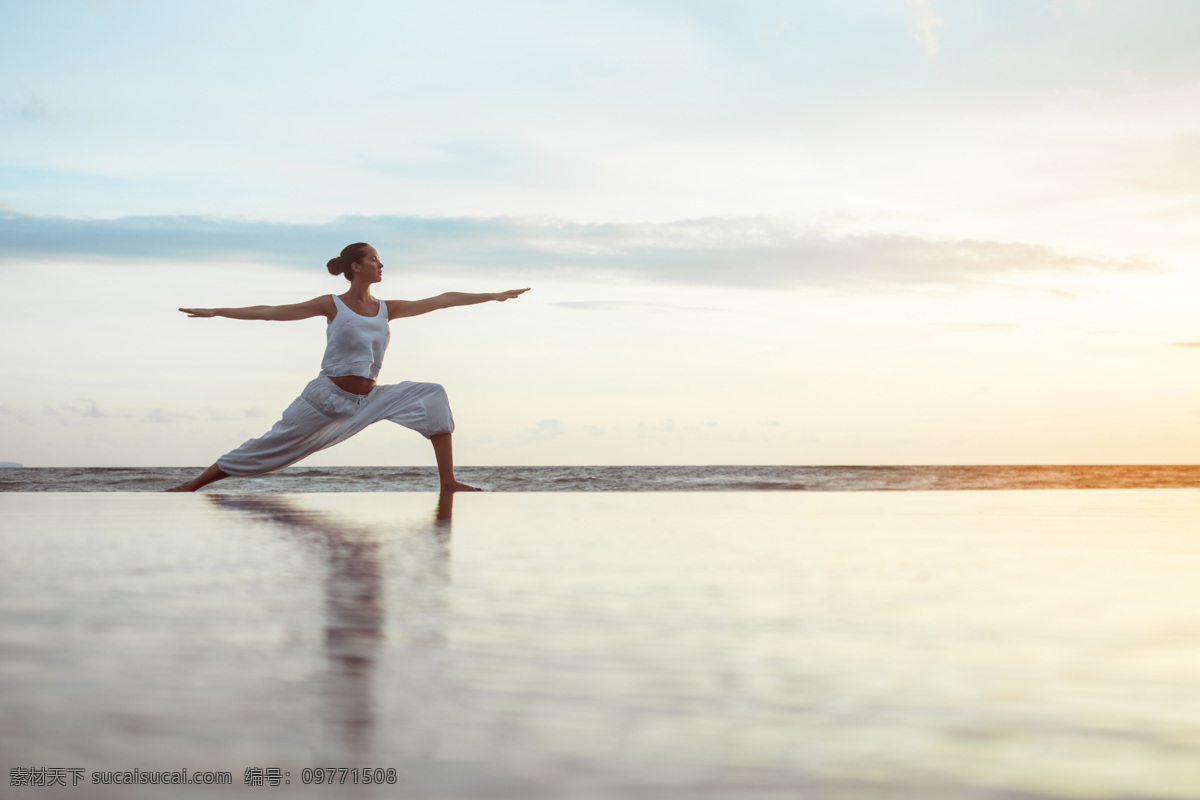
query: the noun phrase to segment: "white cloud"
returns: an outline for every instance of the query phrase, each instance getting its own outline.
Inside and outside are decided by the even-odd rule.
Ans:
[[[104,418],[112,415],[101,411],[97,406],[95,402],[89,398],[78,398],[68,403],[60,404],[57,409],[47,409],[48,413],[56,414],[60,411],[67,414],[72,414],[88,418]]]
[[[0,214],[0,262],[76,258],[103,260],[134,259],[301,264],[324,273],[324,260],[348,241],[371,241],[385,257],[407,267],[434,268],[446,274],[507,274],[526,280],[554,277],[573,281],[620,280],[650,283],[765,288],[823,285],[865,288],[907,284],[963,284],[1002,274],[1095,271],[1153,271],[1157,265],[1141,257],[1077,254],[1034,243],[977,239],[941,239],[901,234],[835,234],[765,217],[691,219],[665,223],[577,223],[548,219],[475,218],[430,218],[399,216],[343,217],[326,223],[293,224],[198,217],[132,217],[110,220],[39,217],[9,212]]]
[[[675,305],[677,304],[637,301],[624,301],[592,300],[590,301],[567,301],[552,303],[552,305],[573,310],[598,311],[639,311],[655,313],[684,311],[689,312],[706,312],[725,311],[721,308]]]
[[[672,419],[660,419],[655,421],[649,421],[645,420],[639,421],[636,430],[636,435],[640,438],[656,438],[673,435],[676,431],[676,427]]]
[[[909,33],[922,45],[927,56],[932,58],[937,56],[940,48],[940,40],[945,21],[933,8],[931,0],[906,0],[913,12],[908,24]]]
[[[563,435],[566,431],[565,427],[558,419],[544,419],[536,421],[535,427],[526,430],[521,434],[521,438],[527,440],[539,440],[552,439]]]

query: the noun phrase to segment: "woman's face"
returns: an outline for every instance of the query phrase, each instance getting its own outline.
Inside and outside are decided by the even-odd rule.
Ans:
[[[380,282],[382,279],[382,273],[383,265],[379,258],[377,251],[372,247],[368,247],[365,253],[359,261],[355,262],[359,267],[358,274],[370,283]]]

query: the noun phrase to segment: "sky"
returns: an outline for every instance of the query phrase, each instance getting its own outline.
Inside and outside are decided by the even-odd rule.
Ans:
[[[458,464],[879,464],[1198,463],[1200,454],[1200,80],[1200,5],[1191,0],[681,0],[510,2],[0,0],[0,459],[32,466],[201,466],[268,428],[320,367],[324,320],[276,323],[186,318],[177,307],[285,304],[346,288],[323,264],[349,242],[370,241],[388,269],[374,293],[388,300],[532,286],[523,298],[397,320],[380,381],[431,380],[447,386],[457,423]],[[380,425],[305,462],[316,465],[432,465],[428,443],[399,426]]]

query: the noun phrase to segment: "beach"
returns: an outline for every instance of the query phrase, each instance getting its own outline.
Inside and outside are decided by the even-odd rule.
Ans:
[[[1200,490],[498,493],[457,496],[451,506],[426,493],[254,494],[0,493],[0,751],[8,777],[72,768],[62,787],[12,789],[14,796],[96,798],[225,797],[272,792],[293,796],[444,798],[783,798],[1192,798],[1200,782],[1200,599]],[[96,778],[180,770],[231,775],[231,785],[105,785]],[[315,786],[313,768],[332,768],[346,784]],[[385,782],[364,786],[363,769]]]

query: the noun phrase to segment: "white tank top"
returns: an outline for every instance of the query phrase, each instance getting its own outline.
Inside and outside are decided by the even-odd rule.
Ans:
[[[327,345],[321,365],[320,377],[360,376],[376,381],[381,368],[384,354],[390,339],[390,333],[386,303],[380,299],[378,313],[372,317],[360,315],[353,311],[336,295],[332,295],[337,313],[327,327]]]

